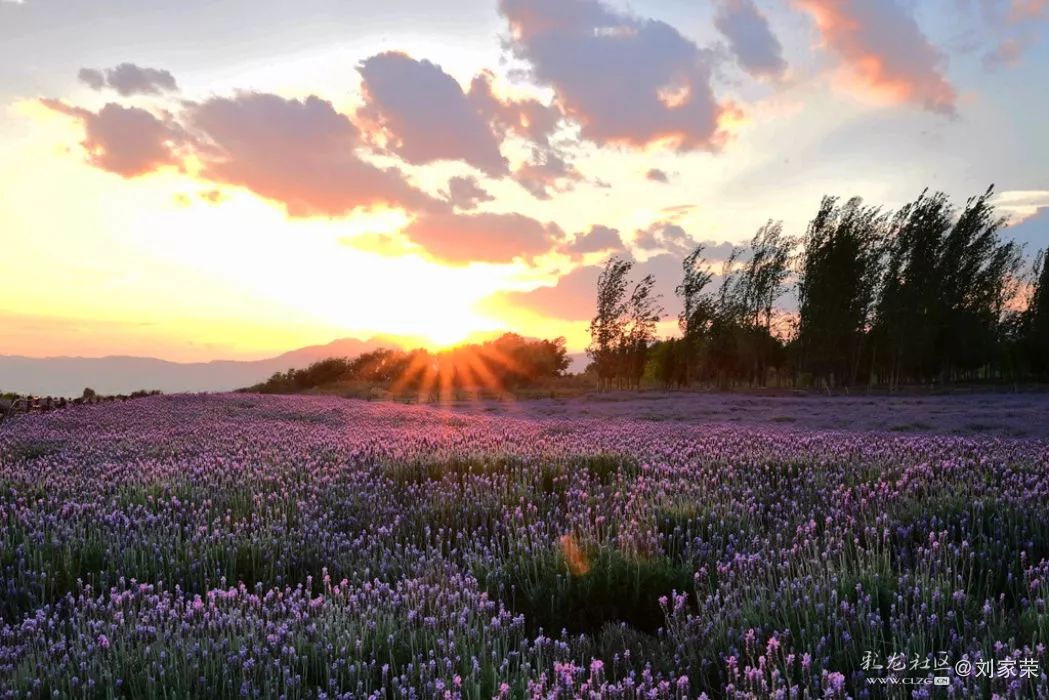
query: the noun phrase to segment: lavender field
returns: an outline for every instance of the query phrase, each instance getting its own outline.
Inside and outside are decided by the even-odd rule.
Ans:
[[[1041,435],[1020,437],[1046,402],[997,410],[992,426],[951,413],[944,427],[887,409],[897,422],[871,418],[872,430],[861,430],[862,407],[849,424],[830,429],[808,424],[802,415],[842,416],[833,406],[764,408],[765,419],[741,420],[675,403],[664,411],[617,405],[585,415],[556,404],[458,411],[317,397],[170,396],[17,418],[0,430],[0,697],[291,698],[687,697],[692,698],[1049,697],[1045,643],[1049,634],[1049,445]]]

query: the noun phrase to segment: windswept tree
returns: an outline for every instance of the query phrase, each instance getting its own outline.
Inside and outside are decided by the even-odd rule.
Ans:
[[[887,269],[878,304],[875,338],[884,370],[891,387],[903,381],[949,381],[963,375],[972,377],[980,369],[989,370],[995,361],[1007,302],[1014,295],[1022,253],[1017,245],[1000,237],[1004,222],[994,211],[992,187],[982,195],[969,200],[958,215],[943,192],[931,195],[926,192],[896,215],[887,245]]]
[[[916,201],[905,206],[894,217],[886,246],[886,271],[877,307],[877,321],[875,330],[878,358],[884,365],[886,378],[890,386],[896,386],[902,377],[930,377],[935,370],[935,340],[938,323],[938,285],[939,253],[950,227],[951,211],[947,196],[941,193],[934,195],[923,192]]]
[[[835,197],[825,197],[817,214],[808,227],[800,262],[798,289],[800,306],[797,342],[802,370],[832,386],[838,384],[847,385],[856,382],[880,278],[882,242],[886,217],[878,207],[865,207],[858,197],[841,206]]]
[[[591,341],[586,353],[593,363],[600,382],[603,387],[609,386],[618,374],[620,353],[625,337],[627,304],[626,293],[629,283],[629,274],[633,266],[632,262],[613,256],[607,263],[598,280],[596,313],[589,326]]]
[[[623,339],[622,365],[624,372],[624,377],[630,387],[639,388],[645,369],[649,345],[655,340],[657,327],[663,312],[658,295],[654,293],[655,278],[649,273],[634,286],[627,308],[627,317]]]
[[[682,302],[682,310],[679,315],[678,323],[682,336],[683,347],[675,349],[674,359],[683,367],[683,383],[690,383],[695,373],[702,341],[709,330],[714,316],[714,303],[711,295],[706,289],[714,278],[704,254],[706,248],[700,244],[682,261],[683,275],[682,282],[676,287],[675,292]],[[670,370],[666,370],[670,374],[675,374]]]
[[[1049,247],[1039,253],[1035,262],[1035,280],[1030,303],[1025,316],[1024,338],[1029,364],[1033,375],[1043,379],[1049,377]]]
[[[736,246],[722,264],[721,281],[713,297],[713,309],[712,320],[702,352],[703,362],[706,378],[716,380],[718,386],[725,387],[740,376],[742,366],[739,339],[742,320],[745,315],[745,307],[741,294],[740,274],[737,263],[743,251]]]
[[[937,344],[938,370],[941,380],[952,380],[960,374],[971,376],[976,370],[989,367],[998,359],[996,350],[1000,342],[1000,327],[1008,302],[1015,294],[1022,258],[1020,246],[1013,241],[1002,240],[1000,233],[1006,221],[997,214],[992,201],[993,186],[982,195],[969,200],[944,241],[938,267],[939,303],[943,315],[938,328]]]
[[[782,223],[769,220],[754,236],[750,244],[750,256],[740,275],[740,296],[750,325],[763,328],[771,334],[773,308],[776,300],[785,293],[790,272],[789,265],[796,242],[783,234]]]
[[[741,367],[749,369],[752,381],[765,385],[771,367],[779,365],[782,359],[781,344],[772,334],[773,310],[776,301],[785,293],[790,272],[790,263],[795,241],[783,234],[782,223],[769,220],[754,236],[748,250],[748,259],[740,270],[736,284],[737,305],[739,312],[736,331],[738,348],[741,355]]]

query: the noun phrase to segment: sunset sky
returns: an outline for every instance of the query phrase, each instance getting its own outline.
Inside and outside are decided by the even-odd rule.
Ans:
[[[715,262],[772,217],[799,236],[825,193],[896,207],[931,186],[962,200],[995,184],[1001,206],[1030,255],[1049,243],[1049,0],[635,0],[631,2],[583,0],[299,0],[184,0],[175,3],[134,0],[0,0],[0,355],[146,355],[176,360],[257,358],[346,336],[407,335],[436,346],[507,328],[539,338],[565,335],[572,350],[583,349],[599,265],[613,253],[634,258],[641,273],[655,271],[669,317],[678,312],[673,293],[684,252],[704,241]]]

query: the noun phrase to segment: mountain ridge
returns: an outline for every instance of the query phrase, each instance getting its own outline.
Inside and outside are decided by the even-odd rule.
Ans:
[[[333,357],[353,357],[382,347],[406,349],[422,346],[422,341],[408,337],[378,335],[367,339],[348,337],[325,343],[293,349],[272,357],[253,360],[219,359],[189,362],[134,355],[111,355],[92,357],[62,355],[41,357],[18,355],[0,355],[0,391],[40,396],[69,397],[79,396],[87,386],[101,394],[127,394],[139,390],[158,390],[166,393],[231,391],[261,383],[277,372],[303,368],[314,362]],[[570,353],[571,371],[582,372],[586,362],[584,353]]]
[[[306,346],[288,351],[272,357],[255,360],[239,360],[221,359],[193,362],[176,361],[152,357],[128,355],[109,355],[97,357],[71,356],[32,357],[21,355],[0,355],[0,391],[47,396],[79,396],[87,386],[102,394],[124,394],[140,389],[173,392],[229,391],[264,381],[275,372],[304,367],[313,362],[335,356],[353,356],[382,347],[403,347],[404,342],[381,336],[366,339],[342,338],[326,344]]]

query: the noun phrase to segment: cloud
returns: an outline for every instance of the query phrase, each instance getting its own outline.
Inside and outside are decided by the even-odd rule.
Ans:
[[[646,179],[653,182],[665,183],[669,183],[669,177],[667,173],[660,169],[654,168],[647,171],[646,175]]]
[[[83,125],[85,137],[82,143],[90,163],[96,167],[128,178],[140,176],[164,167],[179,167],[181,162],[177,151],[186,138],[181,128],[173,122],[160,119],[150,112],[143,109],[110,103],[97,112],[69,105],[59,100],[44,99],[40,102],[48,108],[76,119]]]
[[[447,192],[445,196],[446,200],[455,207],[464,210],[472,210],[480,203],[492,201],[496,199],[478,184],[476,178],[456,176],[449,179]]]
[[[1020,62],[1024,53],[1042,39],[1041,24],[1049,14],[1049,0],[981,0],[982,14],[996,40],[995,45],[983,55],[983,63],[989,70],[1014,65]]]
[[[244,187],[265,198],[283,203],[290,216],[343,215],[356,209],[387,206],[410,210],[435,207],[436,202],[410,185],[401,172],[395,169],[381,169],[361,159],[355,151],[361,145],[359,131],[346,116],[336,111],[328,101],[312,95],[304,100],[282,98],[271,93],[239,93],[234,98],[216,98],[187,106],[186,124],[202,139],[197,152],[203,164],[202,176],[214,182]]]
[[[1031,43],[1029,39],[1017,37],[1011,37],[1001,41],[995,48],[989,51],[984,55],[983,60],[985,67],[993,69],[1002,66],[1010,66],[1018,63],[1023,54]]]
[[[540,287],[527,292],[508,292],[495,295],[495,300],[507,305],[527,310],[542,316],[567,321],[587,321],[594,316],[598,277],[603,269],[603,265],[586,265],[574,269],[559,277],[552,285]],[[679,303],[674,290],[681,280],[682,272],[682,257],[670,254],[660,254],[640,263],[636,262],[631,274],[631,279],[636,281],[651,273],[655,280],[655,291],[665,309],[664,319],[675,317],[679,309]]]
[[[533,158],[514,171],[513,178],[525,189],[536,198],[542,200],[550,199],[552,192],[562,193],[570,190],[575,182],[583,178],[576,169],[552,149],[537,149],[533,154]]]
[[[564,246],[563,250],[568,253],[579,256],[583,254],[610,251],[620,251],[625,249],[619,230],[601,225],[595,225],[588,231],[578,235],[569,243]]]
[[[648,252],[665,252],[681,259],[692,252],[701,244],[704,248],[703,257],[711,262],[723,262],[730,257],[735,247],[732,243],[726,241],[719,243],[711,240],[699,241],[689,234],[680,226],[668,221],[660,221],[636,232],[633,244],[637,249]]]
[[[1008,218],[1012,225],[1018,225],[1035,216],[1040,212],[1049,208],[1049,190],[1009,190],[998,193],[995,198],[995,204]]]
[[[583,137],[600,145],[617,144],[639,147],[661,142],[682,151],[715,148],[725,139],[718,122],[729,108],[718,103],[710,86],[711,70],[709,56],[671,26],[663,22],[617,12],[597,0],[500,0],[499,9],[509,22],[511,33],[509,46],[513,53],[530,64],[530,72],[538,83],[551,86],[564,113],[580,125]]]
[[[82,67],[78,73],[78,79],[96,91],[108,87],[125,97],[138,94],[155,95],[164,92],[174,92],[178,90],[178,86],[172,74],[166,70],[141,67],[131,63],[122,63],[115,67],[104,71]]]
[[[597,283],[602,267],[597,265],[591,265],[577,268],[558,278],[552,286],[543,286],[527,292],[510,292],[497,295],[499,299],[508,305],[524,309],[545,317],[574,321],[587,321],[594,315]]]
[[[1040,251],[1049,249],[1049,205],[1037,209],[1029,216],[1013,223],[1004,232],[1005,236],[1023,245],[1028,256],[1032,257]]]
[[[716,27],[728,40],[733,55],[741,68],[755,77],[772,78],[782,77],[788,67],[782,55],[782,46],[771,30],[766,17],[755,5],[753,0],[720,0],[714,22]]]
[[[423,164],[443,160],[461,160],[492,176],[507,174],[508,166],[500,151],[499,142],[488,123],[467,97],[458,82],[436,65],[428,61],[418,61],[402,53],[388,52],[369,57],[358,68],[363,80],[362,87],[365,105],[357,116],[384,140],[387,149],[411,164]]]
[[[454,264],[465,264],[473,261],[497,263],[508,263],[518,258],[529,260],[553,250],[563,237],[561,230],[554,224],[543,224],[529,217],[517,213],[507,214],[484,213],[467,215],[444,212],[431,212],[415,219],[404,231],[405,236],[437,259]]]
[[[374,232],[360,234],[350,237],[345,237],[338,239],[341,244],[351,248],[388,257],[398,257],[411,252],[409,242],[402,236],[386,233]]]
[[[500,137],[514,136],[530,141],[538,146],[546,147],[550,145],[550,138],[557,128],[562,118],[561,112],[554,106],[547,105],[535,99],[503,99],[495,95],[492,85],[493,75],[485,70],[473,79],[468,94],[468,98],[474,106],[485,118]]]
[[[684,255],[694,250],[698,243],[679,225],[667,222],[657,222],[645,229],[637,231],[633,244],[640,249],[645,251],[660,250]]]
[[[1013,23],[1020,23],[1025,21],[1041,19],[1049,12],[1049,0],[1011,0],[1010,6],[1009,19]]]
[[[106,85],[106,78],[102,71],[94,69],[85,68],[81,68],[78,73],[78,79],[85,84],[97,91],[103,89]]]
[[[953,115],[956,110],[956,92],[943,73],[944,56],[926,37],[911,14],[896,0],[794,0],[813,16],[827,48],[841,59],[861,86],[895,102],[915,104],[933,112]]]

